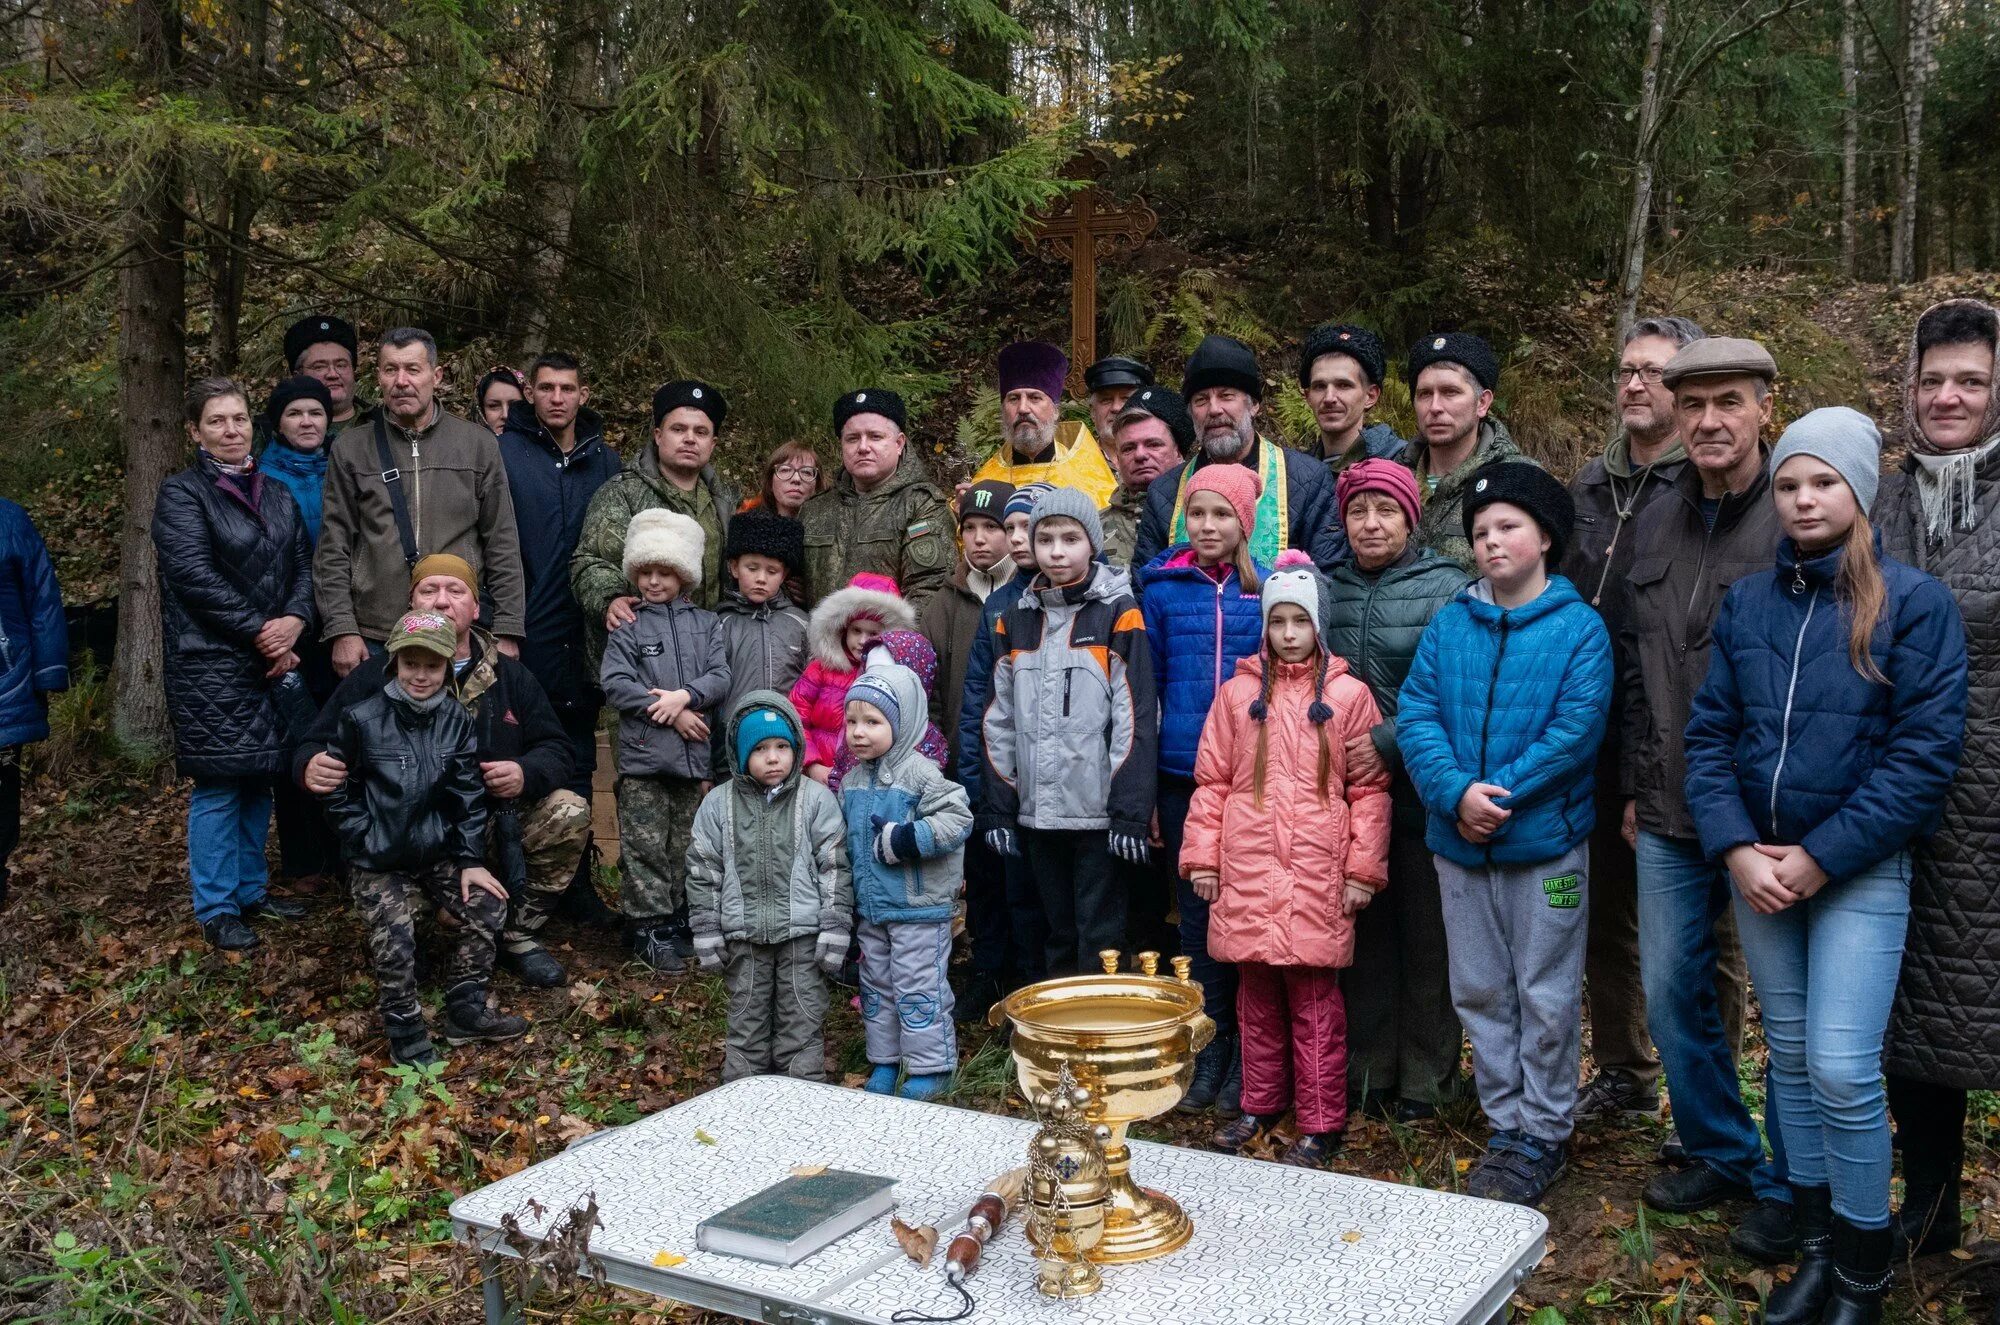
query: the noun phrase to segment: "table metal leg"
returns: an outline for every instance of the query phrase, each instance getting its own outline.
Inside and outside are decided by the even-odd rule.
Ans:
[[[520,1325],[523,1318],[519,1308],[508,1301],[502,1271],[502,1257],[483,1253],[480,1259],[483,1297],[487,1325]]]

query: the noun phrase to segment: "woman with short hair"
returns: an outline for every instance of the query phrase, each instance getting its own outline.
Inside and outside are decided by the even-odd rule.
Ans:
[[[758,490],[743,501],[739,511],[759,507],[789,518],[796,518],[807,500],[829,487],[827,470],[811,446],[803,441],[791,440],[780,444],[766,460],[760,473]]]

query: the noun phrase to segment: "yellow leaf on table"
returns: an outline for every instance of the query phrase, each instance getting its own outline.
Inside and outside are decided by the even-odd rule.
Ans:
[[[791,1176],[802,1178],[808,1178],[822,1175],[827,1171],[828,1165],[823,1164],[804,1164],[793,1167],[790,1171]]]
[[[698,1143],[709,1146],[714,1146],[718,1144],[717,1138],[710,1134],[704,1129],[698,1127],[694,1133],[694,1138]]]
[[[687,1259],[685,1256],[663,1250],[656,1253],[652,1260],[654,1266],[660,1268],[673,1268],[685,1264]]]
[[[896,1240],[910,1259],[920,1265],[927,1266],[935,1250],[938,1237],[937,1229],[932,1226],[913,1227],[898,1217],[892,1219],[891,1229]]]
[[[1363,1240],[1363,1234],[1357,1230],[1350,1230],[1340,1235],[1341,1241],[1351,1244],[1356,1244]]]

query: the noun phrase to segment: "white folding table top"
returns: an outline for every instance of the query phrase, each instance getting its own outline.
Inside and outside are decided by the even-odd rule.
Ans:
[[[496,1234],[507,1213],[533,1238],[593,1194],[602,1220],[588,1247],[609,1282],[755,1320],[883,1325],[900,1308],[950,1316],[961,1304],[942,1279],[943,1247],[989,1180],[1024,1161],[1032,1122],[778,1077],[740,1080],[608,1132],[457,1200],[450,1209],[458,1238],[504,1254]],[[1245,1325],[1333,1322],[1456,1325],[1494,1318],[1542,1255],[1547,1221],[1532,1209],[1350,1176],[1134,1140],[1132,1176],[1179,1199],[1196,1224],[1190,1244],[1158,1261],[1102,1267],[1104,1288],[1091,1298],[1063,1303],[1040,1296],[1033,1286],[1033,1261],[1017,1216],[992,1242],[969,1288],[978,1305],[971,1322],[1228,1322]],[[927,1270],[907,1260],[881,1218],[789,1269],[696,1250],[697,1222],[786,1176],[795,1167],[814,1163],[895,1177],[900,1217],[940,1229],[940,1250]]]

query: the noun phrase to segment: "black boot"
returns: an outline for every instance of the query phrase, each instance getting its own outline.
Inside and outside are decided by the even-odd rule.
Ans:
[[[260,939],[236,914],[223,914],[201,924],[203,935],[211,945],[222,951],[246,951],[259,947]]]
[[[1225,1076],[1216,1096],[1214,1108],[1218,1116],[1225,1118],[1235,1118],[1241,1114],[1241,1038],[1232,1040],[1232,1050]]]
[[[619,913],[608,906],[597,890],[594,876],[600,856],[593,841],[587,844],[571,881],[555,905],[554,914],[580,927],[593,926],[617,931],[622,923]]]
[[[429,1037],[423,1016],[420,1012],[408,1017],[385,1018],[385,1027],[392,1060],[398,1065],[424,1067],[438,1062],[439,1058]]]
[[[1233,1037],[1218,1033],[1216,1037],[1197,1054],[1191,1085],[1177,1106],[1178,1112],[1196,1114],[1208,1111],[1213,1105],[1234,1054]]]
[[[566,971],[540,942],[532,942],[518,951],[512,951],[503,946],[496,956],[498,964],[516,975],[524,985],[535,988],[553,988],[567,984]]]
[[[1943,1186],[1906,1185],[1905,1197],[1892,1226],[1895,1257],[1935,1255],[1957,1249],[1962,1242],[1961,1197],[1959,1181],[1955,1177]]]
[[[1830,1188],[1794,1186],[1793,1190],[1792,1218],[1799,1237],[1800,1260],[1790,1280],[1773,1288],[1766,1301],[1762,1325],[1817,1325],[1832,1293],[1833,1277]]]
[[[1818,1318],[1821,1325],[1879,1325],[1883,1317],[1884,1301],[1890,1281],[1892,1235],[1890,1228],[1861,1229],[1836,1216],[1832,1222],[1832,1246],[1834,1267],[1832,1295],[1824,1314]]]
[[[455,1047],[469,1043],[506,1041],[526,1034],[529,1025],[523,1017],[490,1009],[487,1005],[485,988],[460,993],[456,991],[448,997],[441,1033],[446,1042]]]

